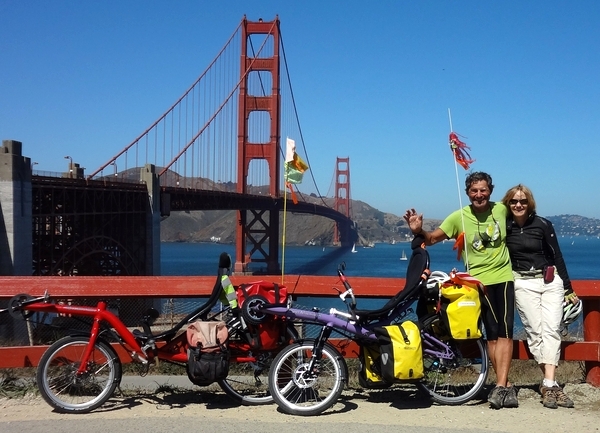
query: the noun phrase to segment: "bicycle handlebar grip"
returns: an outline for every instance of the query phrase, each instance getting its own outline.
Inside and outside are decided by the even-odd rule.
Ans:
[[[351,287],[347,279],[341,270],[338,269],[338,274],[346,290],[350,290],[351,288]]]

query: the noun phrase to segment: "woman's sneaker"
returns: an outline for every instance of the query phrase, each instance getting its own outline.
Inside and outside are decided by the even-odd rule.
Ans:
[[[557,386],[552,388],[554,390],[554,394],[556,399],[556,404],[561,407],[569,408],[573,408],[574,404],[572,400],[568,397],[560,387]]]
[[[555,409],[558,407],[556,395],[555,391],[557,387],[546,387],[540,384],[540,394],[541,392],[543,406],[547,408]]]
[[[505,397],[503,403],[503,407],[508,408],[517,408],[519,404],[518,405],[517,391],[516,387],[514,385],[510,385],[512,386],[506,388],[505,387],[506,391]]]

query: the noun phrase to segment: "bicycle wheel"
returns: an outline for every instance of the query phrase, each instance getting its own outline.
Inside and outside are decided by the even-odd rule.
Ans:
[[[87,413],[97,408],[109,399],[120,382],[122,374],[121,363],[114,349],[105,342],[98,340],[92,350],[84,372],[80,374],[76,373],[81,365],[81,359],[88,345],[89,337],[85,336],[72,337],[68,336],[57,341],[48,348],[41,358],[36,375],[36,379],[39,390],[44,400],[60,413]]]
[[[347,368],[344,359],[337,349],[328,343],[323,347],[322,356],[316,363],[313,371],[308,371],[315,341],[310,338],[301,342],[293,344],[283,349],[274,360],[269,376],[269,388],[274,399],[282,411],[289,414],[307,416],[319,414],[331,407],[340,397],[347,379]]]
[[[472,340],[455,340],[442,337],[438,314],[424,319],[424,332],[442,340],[451,348],[451,354],[436,346],[434,341],[430,347],[424,345],[424,349],[429,349],[434,352],[439,352],[438,356],[425,351],[423,356],[425,376],[418,384],[420,388],[431,396],[434,401],[448,405],[457,405],[462,404],[474,398],[485,384],[489,370],[489,363],[486,345],[484,339]]]
[[[218,381],[219,387],[230,397],[240,404],[245,405],[261,405],[273,403],[273,399],[268,388],[268,375],[271,364],[274,358],[281,348],[295,341],[299,338],[296,329],[290,321],[286,328],[286,342],[276,349],[269,351],[259,351],[235,354],[241,357],[248,356],[257,359],[251,362],[236,362],[230,364],[230,372],[226,379]]]

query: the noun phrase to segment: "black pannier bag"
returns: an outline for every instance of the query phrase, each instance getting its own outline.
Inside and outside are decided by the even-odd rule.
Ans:
[[[229,370],[229,352],[227,347],[228,331],[224,322],[209,322],[196,321],[189,325],[187,331],[188,345],[189,343],[187,371],[190,381],[195,384],[201,386],[206,386],[223,379],[227,377]]]

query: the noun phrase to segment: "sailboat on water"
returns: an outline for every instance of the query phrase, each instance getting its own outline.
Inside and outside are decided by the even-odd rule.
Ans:
[[[407,260],[407,257],[405,252],[403,249],[402,254],[400,258],[400,260]]]

